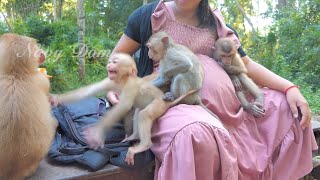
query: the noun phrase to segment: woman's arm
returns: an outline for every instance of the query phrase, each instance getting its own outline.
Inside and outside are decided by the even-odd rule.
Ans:
[[[139,49],[140,45],[140,44],[129,37],[127,35],[123,34],[113,50],[110,56],[115,53],[126,53],[132,55]]]
[[[245,64],[248,71],[248,76],[253,79],[254,82],[261,86],[280,91],[281,92],[285,92],[285,90],[289,87],[294,85],[293,83],[277,75],[261,65],[253,61],[250,57],[246,56],[245,56],[241,58]],[[308,103],[301,93],[298,88],[291,88],[286,92],[286,96],[288,103],[295,118],[298,118],[299,114],[298,111],[298,107],[301,111],[301,115],[302,115],[300,123],[303,129],[309,126],[310,125],[311,117],[311,112]]]
[[[277,75],[261,65],[255,62],[248,56],[241,57],[244,62],[248,71],[248,76],[253,79],[255,83],[263,87],[268,87],[268,88],[276,90],[282,92],[288,87],[294,85],[291,82]]]

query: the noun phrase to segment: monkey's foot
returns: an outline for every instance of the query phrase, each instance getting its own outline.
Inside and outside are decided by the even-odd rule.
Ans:
[[[174,97],[173,93],[169,92],[166,92],[163,97],[162,99],[165,101],[172,101],[170,102],[174,101],[175,98]]]
[[[121,142],[132,141],[130,140],[135,140],[139,139],[139,138],[138,134],[131,134],[131,135],[122,140]]]
[[[144,146],[140,144],[139,145],[131,147],[128,148],[128,150],[125,161],[128,165],[134,165],[134,155],[141,152],[145,151],[150,148],[151,144],[147,146]]]
[[[129,147],[128,150],[125,161],[128,165],[134,165],[134,156],[136,153],[134,149],[134,147]]]

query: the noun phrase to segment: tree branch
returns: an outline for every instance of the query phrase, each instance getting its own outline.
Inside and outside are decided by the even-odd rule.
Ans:
[[[255,35],[256,35],[256,31],[250,19],[246,14],[239,2],[238,0],[235,0],[238,8],[241,13],[246,20],[248,22],[252,29],[252,31],[254,34]]]
[[[1,13],[5,20],[7,25],[10,32],[13,32],[13,30],[9,22],[3,12],[0,10]]]

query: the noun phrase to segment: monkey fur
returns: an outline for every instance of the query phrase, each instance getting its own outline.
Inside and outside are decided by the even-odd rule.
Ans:
[[[36,40],[29,37],[6,33],[0,37],[0,105],[1,103],[0,113],[0,180],[20,180],[33,174],[36,170],[41,160],[46,156],[54,136],[57,125],[56,121],[51,115],[51,107],[48,99],[49,87],[49,81],[45,75],[37,71],[38,65],[44,62],[44,56],[36,44]]]
[[[260,117],[264,116],[265,112],[264,107],[264,96],[262,92],[259,88],[247,75],[247,70],[237,51],[235,43],[231,40],[227,38],[219,38],[215,44],[215,48],[213,56],[215,60],[217,60],[218,64],[225,70],[231,79],[236,89],[236,93],[243,108],[248,111],[256,117]],[[251,93],[255,97],[255,101],[251,103],[247,99],[241,87],[243,87]]]
[[[192,105],[200,105],[208,112],[213,116],[218,119],[216,115],[204,106],[199,95],[199,91],[201,88],[203,83],[204,75],[203,69],[199,61],[197,56],[190,50],[186,47],[182,45],[175,43],[171,37],[166,33],[161,31],[152,35],[149,39],[146,45],[149,49],[148,54],[149,58],[159,63],[159,72],[157,78],[152,81],[154,85],[160,88],[170,85],[169,91],[165,93],[164,99],[171,101],[179,97],[187,92],[191,90],[196,90],[196,92],[188,96],[179,103],[182,103]]]

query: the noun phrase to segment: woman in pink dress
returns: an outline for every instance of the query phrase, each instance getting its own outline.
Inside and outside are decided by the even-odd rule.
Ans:
[[[199,106],[182,104],[172,108],[161,118],[157,120],[152,129],[152,138],[153,144],[151,148],[156,157],[155,179],[162,180],[196,180],[229,179],[234,180],[241,179],[245,180],[268,179],[299,179],[312,170],[312,150],[318,149],[310,125],[310,110],[305,99],[294,84],[276,75],[252,60],[246,55],[240,46],[240,42],[232,30],[227,27],[219,10],[211,10],[208,4],[208,0],[176,0],[167,2],[162,1],[144,6],[136,10],[129,18],[125,32],[112,52],[119,52],[133,54],[140,48],[142,52],[138,62],[139,76],[147,75],[157,63],[152,66],[152,62],[146,55],[147,50],[145,44],[148,38],[145,34],[149,32],[165,31],[178,43],[185,45],[197,54],[205,72],[204,84],[201,93],[203,103],[221,119],[216,119]],[[248,70],[248,75],[261,87],[265,97],[265,117],[255,118],[241,107],[230,78],[212,57],[214,42],[221,37],[227,37],[233,40],[240,47],[239,51]],[[298,120],[298,106],[301,110],[302,118]]]

